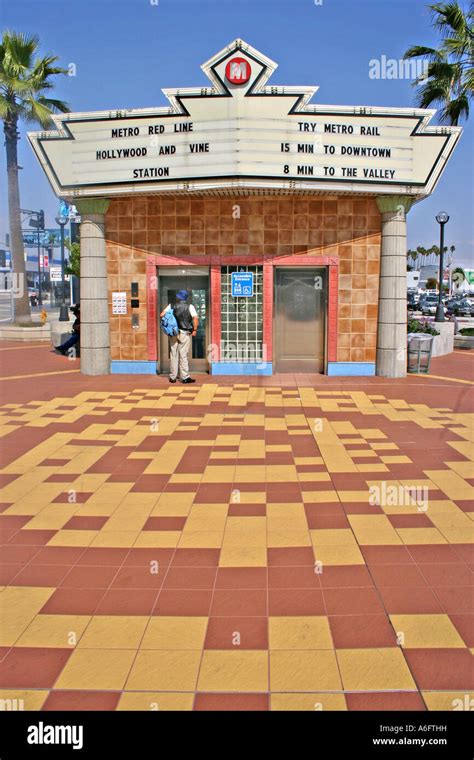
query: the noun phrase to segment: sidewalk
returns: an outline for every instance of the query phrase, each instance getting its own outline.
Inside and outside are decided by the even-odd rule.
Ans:
[[[197,376],[196,386],[171,386],[164,377],[119,375],[95,378],[81,376],[76,362],[50,352],[49,345],[0,344],[3,437],[0,504],[1,556],[0,699],[22,699],[25,709],[148,710],[152,709],[453,710],[474,696],[473,529],[474,502],[473,393],[474,357],[467,351],[432,360],[431,376],[407,376],[405,380],[289,375],[262,378]],[[407,498],[406,487],[416,494],[418,505]]]

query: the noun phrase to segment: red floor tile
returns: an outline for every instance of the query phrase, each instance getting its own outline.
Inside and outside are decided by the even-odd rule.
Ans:
[[[14,689],[29,688],[27,689],[51,688],[54,684],[65,665],[73,650],[66,649],[18,647],[20,648],[12,648],[0,665],[0,687]]]
[[[182,531],[186,522],[187,517],[149,517],[144,525],[142,530],[147,531]]]
[[[451,621],[458,631],[461,637],[464,641],[467,647],[472,648],[474,647],[474,614],[450,614],[449,616]]]
[[[136,566],[131,565],[124,566],[118,570],[111,583],[110,589],[131,589],[129,590],[145,589],[159,591],[161,588],[167,572],[167,566],[160,567],[158,564],[158,572],[151,572],[151,566]]]
[[[138,615],[143,616],[150,615],[153,609],[158,593],[156,590],[150,590],[134,589],[132,594],[129,590],[115,589],[109,589],[105,594],[99,603],[95,614],[100,615]]]
[[[307,588],[309,589],[320,588],[320,574],[316,573],[314,567],[298,566],[300,567],[285,567],[273,566],[268,569],[268,587],[271,589],[294,589]]]
[[[79,588],[90,589],[108,589],[118,570],[118,567],[84,566],[75,565],[66,576],[60,585],[64,588],[75,589]]]
[[[445,563],[440,565],[434,564],[430,565],[426,564],[420,565],[420,570],[430,586],[436,587],[457,586],[474,586],[474,572],[464,563]]]
[[[177,549],[174,553],[170,565],[184,567],[188,566],[197,567],[215,567],[219,564],[220,549]]]
[[[474,613],[474,586],[468,586],[464,587],[460,586],[448,586],[444,587],[436,587],[435,593],[441,604],[445,612],[449,614],[470,614]]]
[[[164,580],[163,587],[164,590],[180,589],[212,589],[214,586],[217,570],[215,567],[177,567],[170,567]]]
[[[377,591],[371,588],[323,588],[323,594],[324,600],[328,615],[375,614],[384,612],[384,610]]]
[[[54,564],[72,566],[76,564],[84,552],[84,547],[65,547],[47,546],[42,548],[37,552],[32,560],[32,565],[56,565]]]
[[[83,550],[77,562],[77,566],[110,566],[119,567],[126,559],[130,550],[121,548],[99,548],[89,547]]]
[[[415,561],[408,550],[408,548],[403,546],[387,546],[361,546],[360,548],[365,560],[368,565],[388,564],[390,565],[412,563]]]
[[[98,692],[76,691],[68,691],[51,691],[44,704],[40,710],[45,711],[111,711],[115,710],[121,696],[121,692]]]
[[[342,588],[365,587],[373,587],[374,584],[371,575],[364,565],[330,566],[327,567],[323,565],[322,571],[319,577],[322,588]]]
[[[254,650],[259,649],[268,650],[268,624],[267,617],[210,617],[209,619],[204,648],[221,650],[226,649],[232,650],[245,649]]]
[[[71,594],[71,589],[61,588],[55,591],[40,611],[43,614],[70,615],[94,615],[100,601],[104,594],[103,589],[76,589]]]
[[[212,592],[209,590],[180,590],[166,591],[162,590],[159,595],[158,600],[153,610],[153,615],[172,616],[208,616],[211,606]]]
[[[377,587],[388,587],[392,586],[405,587],[413,587],[426,586],[427,582],[419,568],[415,565],[401,564],[390,565],[386,564],[384,565],[370,565],[370,572],[374,582]]]
[[[311,547],[291,548],[270,548],[267,550],[268,566],[288,566],[288,567],[308,565],[314,567],[315,561],[313,550]]]
[[[280,590],[270,590],[268,594],[269,615],[274,616],[313,616],[326,614],[323,598],[321,590],[316,589]]]
[[[386,610],[388,614],[440,614],[444,612],[440,602],[429,587],[380,587],[379,592]]]
[[[215,589],[263,589],[267,588],[267,568],[255,568],[251,567],[247,568],[244,567],[240,568],[229,567],[227,568],[218,568]]]
[[[335,649],[372,648],[381,648],[397,646],[396,635],[386,615],[382,614],[363,614],[359,615],[344,615],[328,616]]]
[[[267,614],[267,595],[266,591],[258,589],[250,589],[246,590],[236,589],[228,590],[220,589],[216,589],[213,596],[211,611],[211,616],[263,616]]]
[[[426,707],[421,697],[418,693],[402,692],[389,693],[385,692],[374,692],[372,693],[349,693],[345,694],[348,711],[391,711],[395,712],[408,711],[426,711]]]
[[[59,565],[36,565],[30,564],[14,578],[14,586],[40,586],[57,588],[63,582],[70,570],[69,566]]]
[[[404,650],[405,657],[419,689],[424,690],[474,690],[474,677],[473,658],[469,650],[455,649],[410,649]]]

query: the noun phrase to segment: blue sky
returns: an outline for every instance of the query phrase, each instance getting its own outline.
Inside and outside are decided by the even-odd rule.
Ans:
[[[199,66],[238,36],[280,64],[268,84],[320,86],[313,103],[409,107],[414,105],[414,90],[408,80],[370,79],[369,60],[382,57],[401,59],[406,48],[413,44],[436,45],[437,38],[430,26],[430,17],[425,0],[297,0],[78,0],[0,0],[1,27],[40,35],[42,53],[57,53],[63,66],[75,63],[76,77],[59,77],[55,96],[67,101],[72,111],[159,106],[167,103],[160,88],[209,85]],[[433,196],[412,208],[408,218],[408,247],[438,243],[438,227],[434,218],[438,210],[446,210],[451,217],[446,229],[446,244],[456,246],[455,264],[474,266],[473,187],[472,137],[474,113]],[[23,124],[19,153],[22,208],[45,209],[47,226],[53,226],[58,203],[26,140]],[[0,248],[7,229],[5,159],[3,148],[0,157]]]

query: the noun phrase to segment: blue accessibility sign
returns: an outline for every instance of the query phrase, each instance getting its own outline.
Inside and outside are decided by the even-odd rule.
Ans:
[[[231,275],[231,293],[232,297],[252,297],[254,293],[254,272],[233,272]]]

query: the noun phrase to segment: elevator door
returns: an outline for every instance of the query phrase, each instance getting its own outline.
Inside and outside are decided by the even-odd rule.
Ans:
[[[295,269],[276,268],[274,329],[275,328],[276,372],[315,372],[320,373],[324,371],[324,350],[326,295],[326,270],[300,267]]]
[[[174,305],[176,292],[180,290],[186,290],[191,294],[187,302],[194,304],[199,320],[197,335],[191,339],[191,345],[188,357],[190,372],[208,372],[207,354],[208,334],[208,321],[207,317],[209,305],[209,279],[208,275],[189,274],[189,270],[184,274],[167,273],[165,268],[160,268],[158,274],[159,289],[158,316],[168,303]],[[169,354],[169,344],[168,337],[160,330],[160,372],[167,375],[170,369]]]

